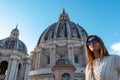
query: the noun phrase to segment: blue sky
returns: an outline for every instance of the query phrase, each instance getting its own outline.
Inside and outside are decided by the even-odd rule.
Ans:
[[[64,7],[66,12],[69,16],[71,21],[72,21],[79,24],[80,25],[86,30],[89,35],[94,34],[95,34],[101,37],[103,40],[110,54],[119,54],[120,56],[120,1],[118,0],[73,0],[75,1],[71,0],[0,0],[0,39],[3,39],[10,36],[10,31],[16,27],[16,24],[18,24],[18,28],[20,32],[20,34],[19,39],[23,41],[26,45],[29,53],[34,50],[35,47],[42,32],[49,26],[54,23],[58,21],[58,19],[59,15],[63,12],[62,11]]]

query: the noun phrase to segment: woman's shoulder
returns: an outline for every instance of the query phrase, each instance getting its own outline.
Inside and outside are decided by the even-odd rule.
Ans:
[[[112,59],[113,64],[114,62],[113,66],[116,66],[114,67],[120,71],[120,56],[118,55],[111,55]]]
[[[120,61],[120,56],[118,55],[110,55],[108,56],[104,56],[103,61],[112,61],[113,62]]]
[[[113,61],[120,61],[120,55],[110,55],[109,54],[108,59],[111,59]]]
[[[120,58],[120,55],[108,55],[110,56],[106,56],[103,58]]]
[[[110,57],[115,58],[120,58],[120,55],[110,55]]]

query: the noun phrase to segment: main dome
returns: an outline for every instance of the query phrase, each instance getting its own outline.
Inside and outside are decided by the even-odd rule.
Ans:
[[[16,28],[12,30],[11,35],[11,36],[4,39],[0,40],[0,48],[7,49],[17,50],[25,54],[27,54],[27,48],[25,44],[20,40],[18,39],[19,35],[19,30],[17,28],[16,26]]]
[[[78,38],[83,40],[83,36],[87,37],[88,35],[84,29],[78,24],[75,23],[71,21],[70,20],[69,16],[67,15],[64,9],[63,10],[62,15],[61,13],[58,21],[59,22],[54,23],[45,30],[40,37],[38,42],[37,45],[38,45],[45,41],[49,41],[54,39],[63,38]]]

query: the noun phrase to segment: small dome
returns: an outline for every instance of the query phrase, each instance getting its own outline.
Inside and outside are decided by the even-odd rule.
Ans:
[[[15,38],[10,37],[6,38],[2,40],[0,40],[0,48],[9,49],[17,50],[22,52],[26,54],[27,54],[27,50],[26,46],[23,42],[16,38]]]
[[[21,41],[19,39],[19,30],[17,28],[18,27],[16,24],[16,28],[12,30],[11,33],[10,37],[8,37],[4,39],[0,40],[0,48],[9,49],[17,50],[22,52],[26,54],[27,54],[27,48],[25,44]]]
[[[68,64],[72,65],[72,62],[68,59],[66,57],[62,57],[64,58],[61,58],[56,61],[56,65],[64,64]]]
[[[38,42],[37,45],[38,45],[45,41],[57,39],[55,38],[78,38],[84,40],[84,37],[87,37],[88,35],[86,31],[78,24],[75,23],[71,21],[70,20],[69,16],[67,15],[64,9],[63,10],[62,15],[61,13],[58,20],[59,21],[55,23],[50,26],[44,31],[40,37]]]

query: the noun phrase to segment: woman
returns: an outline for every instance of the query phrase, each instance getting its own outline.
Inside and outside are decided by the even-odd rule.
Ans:
[[[86,49],[88,61],[88,64],[86,68],[85,76],[86,80],[119,80],[120,74],[120,56],[116,55],[109,55],[109,54],[103,42],[100,37],[99,37],[95,35],[92,35],[88,37],[86,43]]]

